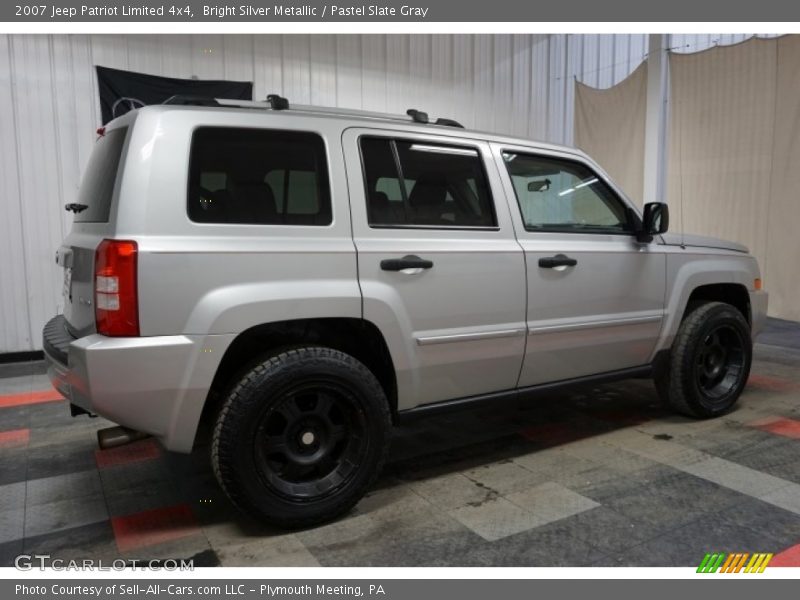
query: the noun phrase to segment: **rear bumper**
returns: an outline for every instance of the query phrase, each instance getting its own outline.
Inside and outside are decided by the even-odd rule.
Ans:
[[[44,329],[44,346],[49,376],[54,387],[72,403],[90,412],[95,413],[119,424],[154,436],[170,451],[191,452],[203,407],[217,367],[234,335],[192,336],[187,335],[129,338],[114,338],[93,334],[79,339],[57,340],[54,333],[64,329],[63,317],[55,317]]]

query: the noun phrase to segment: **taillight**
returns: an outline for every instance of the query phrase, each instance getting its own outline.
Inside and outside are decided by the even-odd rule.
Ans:
[[[95,251],[95,313],[97,333],[109,336],[139,336],[137,284],[137,256],[138,248],[136,242],[132,241],[104,239]]]

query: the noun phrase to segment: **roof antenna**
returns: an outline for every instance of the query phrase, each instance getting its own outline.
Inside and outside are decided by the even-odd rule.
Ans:
[[[267,102],[273,110],[285,110],[289,109],[289,100],[277,94],[269,94],[267,97]]]

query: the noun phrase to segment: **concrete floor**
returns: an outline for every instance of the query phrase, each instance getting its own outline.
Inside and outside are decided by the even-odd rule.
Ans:
[[[750,382],[734,412],[713,421],[695,421],[662,411],[650,381],[632,381],[586,388],[571,394],[544,398],[517,409],[479,411],[439,417],[396,431],[390,461],[376,487],[352,512],[334,523],[296,533],[266,529],[235,513],[218,488],[202,451],[190,456],[168,455],[151,439],[107,452],[96,450],[94,431],[109,424],[101,419],[70,418],[66,405],[50,388],[40,363],[0,365],[0,565],[11,565],[18,554],[46,553],[56,558],[193,558],[196,566],[406,565],[411,566],[697,566],[706,552],[775,552],[772,566],[800,564],[800,324],[773,320],[760,338]]]

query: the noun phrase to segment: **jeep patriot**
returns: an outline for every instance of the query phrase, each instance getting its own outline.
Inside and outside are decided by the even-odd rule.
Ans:
[[[767,300],[756,261],[741,244],[697,236],[669,234],[667,205],[649,202],[640,210],[592,159],[576,149],[466,130],[457,123],[413,110],[401,116],[293,105],[272,95],[263,103],[179,97],[127,113],[101,128],[72,210],[75,224],[56,255],[64,273],[63,311],[46,324],[43,343],[53,386],[69,400],[73,414],[98,414],[121,426],[98,432],[103,448],[151,435],[170,451],[187,453],[207,435],[214,473],[233,503],[251,516],[286,527],[306,526],[333,518],[352,507],[372,485],[386,457],[391,427],[407,418],[523,398],[571,385],[652,376],[664,404],[696,419],[714,417],[732,408],[746,383],[752,359],[752,341],[765,322]]]

